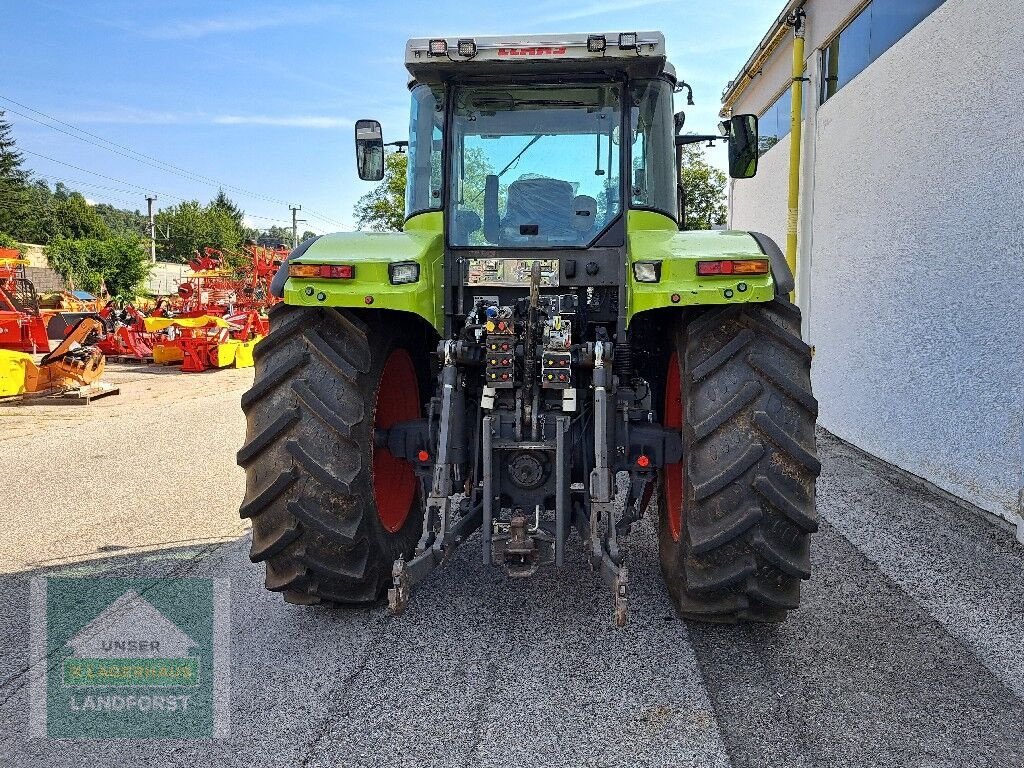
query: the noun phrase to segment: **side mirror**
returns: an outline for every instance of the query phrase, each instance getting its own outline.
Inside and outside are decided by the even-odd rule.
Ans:
[[[758,119],[756,115],[750,114],[734,115],[729,122],[729,137],[728,156],[730,176],[735,179],[742,179],[751,178],[756,175],[759,155],[758,144]]]
[[[355,141],[357,169],[360,179],[367,181],[381,181],[384,176],[384,150],[381,124],[375,120],[357,120],[355,124]]]

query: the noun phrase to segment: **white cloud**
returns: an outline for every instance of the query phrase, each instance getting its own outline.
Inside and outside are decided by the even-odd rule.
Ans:
[[[532,23],[547,23],[567,21],[605,14],[616,13],[669,2],[666,0],[620,0],[616,2],[609,2],[605,0],[599,0],[590,4],[543,16],[532,19]]]
[[[286,26],[297,26],[314,24],[346,13],[344,8],[328,5],[320,5],[303,8],[289,7],[276,13],[269,13],[265,11],[255,11],[202,19],[183,20],[165,23],[145,31],[146,36],[161,39],[195,39],[212,35],[244,32]]]
[[[312,128],[326,128],[349,127],[354,124],[352,119],[340,117],[305,115],[224,115],[214,117],[212,123],[220,125],[255,125]]]
[[[61,119],[74,124],[96,123],[121,124],[170,124],[192,122],[196,122],[196,116],[176,112],[164,111],[154,111],[129,107],[115,106],[115,107],[70,113],[63,115]]]
[[[188,113],[141,109],[122,106],[113,106],[109,108],[87,110],[63,115],[60,119],[75,124],[173,125],[178,124],[205,125],[256,125],[319,129],[327,129],[353,126],[354,120],[345,117],[318,115],[299,115],[241,114],[212,115],[200,112]]]

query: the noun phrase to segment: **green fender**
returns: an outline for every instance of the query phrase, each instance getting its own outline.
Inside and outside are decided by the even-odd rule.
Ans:
[[[679,231],[675,222],[665,215],[648,211],[629,211],[627,222],[627,246],[629,263],[627,293],[627,324],[642,312],[658,308],[741,303],[768,302],[774,298],[777,289],[772,275],[701,277],[697,275],[697,262],[703,260],[734,259],[772,259],[762,251],[755,237],[748,232],[729,230]],[[640,261],[661,262],[661,277],[657,283],[641,283],[635,279],[633,264]]]
[[[413,313],[423,318],[439,332],[443,332],[443,221],[441,212],[428,212],[407,220],[404,232],[388,233],[355,232],[330,234],[320,237],[289,265],[353,265],[354,279],[332,279],[288,278],[284,288],[284,302],[290,305],[388,309]],[[397,262],[414,262],[420,265],[419,279],[415,284],[391,285],[387,265]]]

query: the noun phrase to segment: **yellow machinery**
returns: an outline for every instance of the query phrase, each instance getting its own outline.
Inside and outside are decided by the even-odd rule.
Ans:
[[[247,325],[243,326],[216,315],[205,315],[197,317],[149,317],[145,319],[145,327],[148,332],[169,332],[166,340],[153,346],[154,363],[163,364],[181,362],[183,371],[196,372],[232,366],[242,368],[253,366],[252,349],[263,338],[256,329],[249,312]],[[236,333],[242,338],[233,338]]]
[[[103,324],[95,318],[83,318],[67,335],[54,351],[44,356],[37,365],[30,354],[0,350],[0,397],[65,389],[91,384],[99,379],[105,369],[105,358],[98,348],[91,343],[103,333]]]

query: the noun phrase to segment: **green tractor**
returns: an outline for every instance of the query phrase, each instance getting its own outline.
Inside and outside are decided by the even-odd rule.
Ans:
[[[734,231],[680,231],[686,191],[680,183],[680,147],[693,142],[727,141],[731,176],[745,179],[757,172],[757,117],[738,114],[711,136],[680,135],[685,116],[673,111],[673,94],[686,88],[667,61],[662,33],[640,33],[412,39],[405,48],[412,103],[409,139],[389,145],[407,153],[407,217],[403,233],[337,233],[307,240],[293,251],[272,285],[284,301],[271,312],[271,331],[256,349],[255,385],[242,398],[248,437],[237,458],[248,478],[240,515],[253,521],[251,559],[266,566],[266,587],[293,603],[365,605],[388,597],[391,611],[402,612],[414,587],[463,543],[474,540],[483,561],[525,578],[543,567],[563,568],[575,528],[586,559],[610,587],[610,612],[620,627],[627,618],[629,583],[623,545],[634,523],[656,508],[662,574],[681,617],[709,621],[781,622],[799,604],[801,580],[810,576],[809,536],[817,527],[814,490],[820,468],[815,447],[816,402],[810,384],[811,349],[800,338],[800,311],[789,299],[794,277],[777,245],[763,234]],[[378,121],[356,123],[356,161],[362,180],[381,180],[386,149]]]

